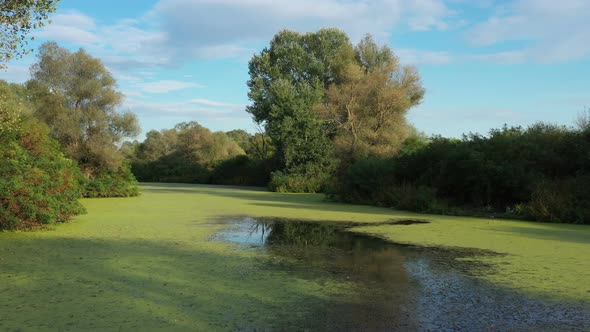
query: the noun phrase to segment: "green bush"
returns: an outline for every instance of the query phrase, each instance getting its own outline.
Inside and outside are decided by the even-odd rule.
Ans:
[[[207,166],[197,163],[192,162],[180,153],[173,153],[164,156],[154,161],[136,161],[132,163],[132,171],[139,181],[144,182],[189,183],[209,183],[211,178],[211,171]]]
[[[245,155],[241,155],[220,162],[215,166],[211,177],[211,183],[217,184],[230,185],[262,186],[266,186],[269,182],[272,165],[272,160],[262,160],[252,159]]]
[[[590,223],[590,176],[581,176],[564,180],[550,181],[544,181],[538,184],[533,193],[530,201],[527,205],[527,211],[535,220],[564,223]]]
[[[23,229],[28,229],[57,222],[65,222],[73,216],[84,212],[84,207],[77,201],[81,196],[81,188],[80,184],[81,174],[75,163],[63,156],[57,143],[48,137],[48,129],[39,123],[31,120],[25,120],[18,130],[0,135],[0,229],[6,230]]]
[[[306,193],[314,193],[322,191],[326,183],[328,177],[327,174],[319,172],[315,173],[311,171],[303,173],[284,173],[280,171],[276,171],[271,174],[271,179],[268,185],[269,190],[277,192]]]
[[[95,178],[85,180],[84,193],[83,192],[84,197],[90,197],[94,198],[99,197],[130,197],[139,195],[139,190],[138,183],[133,174],[130,167],[127,163],[123,163],[116,171],[106,169],[99,172]]]
[[[465,135],[462,139],[432,138],[428,143],[406,150],[395,158],[373,158],[357,161],[338,176],[329,195],[347,202],[378,205],[425,212],[486,215],[493,214],[503,214],[514,217],[551,222],[590,223],[590,146],[590,133],[586,130],[579,130],[547,124],[537,124],[525,129],[516,127],[492,130],[488,136],[473,134]]]

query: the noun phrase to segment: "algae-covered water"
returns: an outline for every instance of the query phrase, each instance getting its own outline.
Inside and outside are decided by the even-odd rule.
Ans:
[[[133,198],[87,199],[81,201],[89,212],[69,223],[34,232],[0,233],[0,331],[134,331],[138,330],[197,331],[369,330],[589,330],[590,285],[590,227],[418,214],[381,208],[327,202],[322,195],[273,193],[257,188],[167,184],[142,184],[142,196]]]
[[[468,258],[500,255],[490,251],[399,245],[371,235],[354,233],[355,223],[312,222],[275,218],[225,217],[226,227],[210,239],[238,243],[236,250],[252,250],[261,252],[264,258],[257,263],[259,271],[280,270],[303,278],[330,279],[350,283],[353,295],[346,297],[336,296],[328,301],[323,308],[314,310],[304,322],[284,321],[280,329],[300,329],[341,331],[358,330],[378,331],[399,330],[460,330],[464,331],[507,330],[552,330],[583,331],[590,327],[590,311],[586,307],[538,300],[516,292],[498,288],[475,277],[495,273],[494,266]],[[419,227],[424,221],[407,220],[384,224],[390,227]]]

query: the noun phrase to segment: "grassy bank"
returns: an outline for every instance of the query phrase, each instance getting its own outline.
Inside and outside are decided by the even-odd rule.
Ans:
[[[70,329],[136,329],[140,327],[212,330],[253,326],[276,329],[278,321],[304,319],[311,309],[323,307],[328,299],[336,296],[345,299],[356,291],[353,283],[320,277],[304,278],[276,270],[259,271],[259,254],[253,251],[238,251],[230,244],[207,240],[223,226],[213,221],[217,216],[230,215],[275,216],[281,217],[338,221],[375,222],[398,218],[427,219],[432,223],[398,227],[379,226],[358,228],[399,242],[439,246],[454,246],[487,249],[509,255],[484,259],[493,263],[498,272],[485,278],[503,287],[516,288],[524,292],[557,299],[589,303],[590,264],[586,258],[590,256],[590,227],[482,219],[422,215],[372,207],[325,202],[322,195],[306,194],[277,194],[255,189],[239,189],[215,186],[143,184],[141,197],[82,200],[89,213],[72,222],[42,232],[0,233],[0,328],[9,330]],[[299,305],[304,298],[311,304],[304,309]]]

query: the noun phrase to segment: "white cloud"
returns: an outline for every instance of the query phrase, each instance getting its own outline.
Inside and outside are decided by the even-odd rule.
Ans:
[[[418,65],[423,64],[430,64],[439,65],[446,64],[450,63],[454,61],[454,57],[449,52],[443,51],[431,51],[414,49],[406,48],[396,48],[395,51],[396,55],[400,58],[400,61],[404,64]]]
[[[590,11],[590,1],[584,0],[564,0],[557,2],[553,0],[519,0],[504,6],[498,7],[495,13],[484,22],[478,24],[468,32],[467,39],[473,46],[490,46],[510,41],[522,42],[525,46],[505,52],[498,57],[509,55],[509,59],[518,53],[521,61],[532,61],[542,63],[564,62],[583,58],[590,55],[590,21],[587,16]]]
[[[464,60],[473,60],[478,61],[504,64],[511,64],[522,63],[529,60],[529,58],[525,51],[520,50],[508,51],[491,53],[475,54],[462,56]]]
[[[57,40],[65,42],[69,42],[81,45],[87,45],[101,42],[102,38],[94,32],[96,29],[96,25],[93,18],[76,11],[69,11],[69,12],[58,14],[52,17],[52,23],[46,26],[44,29],[34,32],[33,35],[38,38],[42,38],[52,40]]]
[[[235,108],[239,108],[244,109],[246,105],[241,104],[237,104],[222,102],[215,101],[207,99],[193,99],[189,101],[190,104],[194,104],[206,106],[217,107],[223,107],[235,109]]]
[[[203,57],[222,57],[239,56],[252,51],[249,47],[243,47],[253,42],[267,42],[277,31],[286,28],[304,32],[317,30],[322,27],[335,27],[344,30],[354,41],[359,40],[365,33],[371,33],[377,36],[387,36],[395,28],[414,30],[446,29],[449,24],[445,21],[455,13],[448,9],[442,0],[420,0],[416,1],[392,0],[359,1],[337,0],[326,0],[322,1],[310,0],[293,1],[289,0],[160,0],[148,15],[151,22],[156,22],[165,36],[164,41],[165,48],[175,50],[175,57],[180,58],[192,55]]]
[[[277,31],[286,28],[302,31],[314,31],[322,27],[334,27],[342,29],[350,35],[353,41],[359,40],[365,33],[371,33],[380,39],[385,39],[393,29],[420,30],[445,29],[449,27],[448,21],[455,13],[446,6],[443,0],[381,0],[369,1],[327,0],[323,1],[309,0],[294,1],[288,0],[160,0],[143,17],[123,19],[111,25],[98,25],[92,17],[77,11],[70,11],[54,16],[53,23],[36,33],[36,37],[83,46],[96,56],[100,57],[108,67],[121,70],[179,65],[193,58],[248,58],[261,44],[266,44]]]
[[[245,105],[235,104],[222,102],[218,102],[204,99],[190,100],[178,102],[147,102],[131,98],[124,103],[123,108],[130,110],[141,116],[174,116],[187,118],[196,116],[200,119],[218,120],[227,119],[249,119],[250,115],[245,110]]]
[[[158,81],[138,83],[137,86],[142,92],[149,93],[163,93],[190,88],[204,88],[205,86],[193,82],[189,82],[172,80],[162,80]]]

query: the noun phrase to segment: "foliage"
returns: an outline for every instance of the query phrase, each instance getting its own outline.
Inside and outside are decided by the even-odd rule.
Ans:
[[[285,174],[293,174],[294,179],[303,179],[307,177],[306,170],[309,166],[328,174],[334,166],[331,143],[325,133],[325,126],[314,111],[314,106],[322,101],[327,87],[340,81],[341,70],[355,57],[347,35],[337,29],[322,29],[315,33],[302,34],[284,29],[272,39],[270,46],[252,58],[249,65],[249,97],[253,103],[247,109],[257,123],[263,124],[276,149],[276,156]]]
[[[28,35],[32,29],[36,29],[44,26],[51,13],[55,11],[59,0],[3,0],[0,6],[0,69],[3,69],[9,60],[20,57],[32,51],[28,47],[29,40]]]
[[[51,129],[51,135],[60,143],[68,157],[77,161],[88,181],[90,193],[100,187],[105,188],[126,187],[134,182],[122,183],[117,187],[90,184],[94,180],[109,174],[116,174],[121,167],[123,158],[118,148],[123,139],[137,135],[139,128],[136,116],[131,113],[120,113],[116,111],[122,100],[122,95],[117,89],[115,80],[99,59],[94,58],[82,49],[73,53],[53,43],[45,43],[40,48],[37,62],[31,68],[32,78],[27,84],[30,99],[35,107],[35,116],[47,124]],[[125,176],[107,177],[111,180],[116,179],[124,180]],[[121,193],[117,190],[112,195],[118,195]]]
[[[330,174],[324,170],[316,168],[319,166],[312,164],[308,164],[305,169],[290,173],[284,173],[280,171],[276,171],[271,174],[271,179],[267,186],[271,191],[280,192],[309,193],[322,192],[328,182]]]
[[[354,48],[345,33],[336,29],[322,29],[317,32],[304,34],[286,30],[280,32],[270,41],[270,46],[252,58],[249,67],[249,97],[253,102],[247,109],[256,122],[264,126],[276,149],[276,157],[280,165],[280,172],[273,176],[269,187],[280,191],[320,191],[329,184],[325,181],[335,174],[340,177],[343,169],[354,161],[371,155],[382,156],[392,156],[400,150],[409,130],[405,117],[406,111],[420,102],[424,93],[418,74],[414,68],[401,66],[390,48],[378,46],[370,36],[366,37]]]
[[[590,223],[590,175],[585,175],[566,179],[550,181],[545,180],[537,184],[531,196],[531,200],[525,207],[525,216],[530,216],[537,220],[565,223]]]
[[[0,135],[9,135],[19,130],[23,109],[23,100],[15,96],[14,86],[12,87],[4,81],[0,81]]]
[[[346,164],[368,156],[392,156],[398,152],[409,133],[409,127],[405,119],[405,115],[409,109],[420,102],[424,93],[418,73],[414,68],[400,65],[392,50],[386,46],[379,47],[370,36],[366,36],[356,48],[357,63],[347,64],[342,73],[342,83],[335,85],[331,85],[327,91],[326,102],[316,107],[322,118],[330,125],[332,139],[339,156]]]
[[[473,134],[465,135],[461,140],[436,137],[426,144],[410,150],[396,157],[359,161],[349,167],[345,175],[332,190],[332,195],[349,202],[367,203],[419,211],[443,213],[474,213],[478,214],[509,213],[516,217],[529,218],[544,221],[579,223],[590,223],[588,204],[590,193],[586,190],[590,173],[590,134],[586,131],[539,123],[526,128],[515,127],[492,130],[488,136]]]
[[[138,184],[131,170],[131,166],[127,163],[124,162],[117,170],[105,169],[96,175],[96,177],[91,180],[86,180],[86,184],[84,188],[84,197],[131,197],[139,195],[139,191]]]
[[[180,123],[172,129],[166,129],[159,131],[153,130],[147,133],[145,141],[137,145],[134,149],[132,160],[132,168],[135,175],[141,181],[200,183],[209,183],[215,166],[226,160],[231,160],[236,157],[244,154],[243,149],[234,141],[223,132],[213,132],[193,121]],[[223,167],[229,166],[225,163]]]
[[[237,130],[233,130],[226,132],[227,137],[228,137],[235,142],[245,151],[247,150],[250,144],[250,140],[251,136],[248,132],[242,129],[235,129]]]
[[[25,229],[47,224],[66,221],[73,216],[84,212],[84,209],[77,200],[81,196],[80,183],[81,175],[75,163],[62,155],[56,142],[49,138],[47,129],[42,124],[27,118],[19,122],[19,128],[9,132],[0,133],[0,229]]]
[[[232,158],[227,159],[220,162],[215,166],[211,175],[210,182],[216,184],[231,185],[254,186],[267,186],[270,179],[270,174],[273,168],[272,160],[268,159],[253,159],[246,155],[239,155]]]

